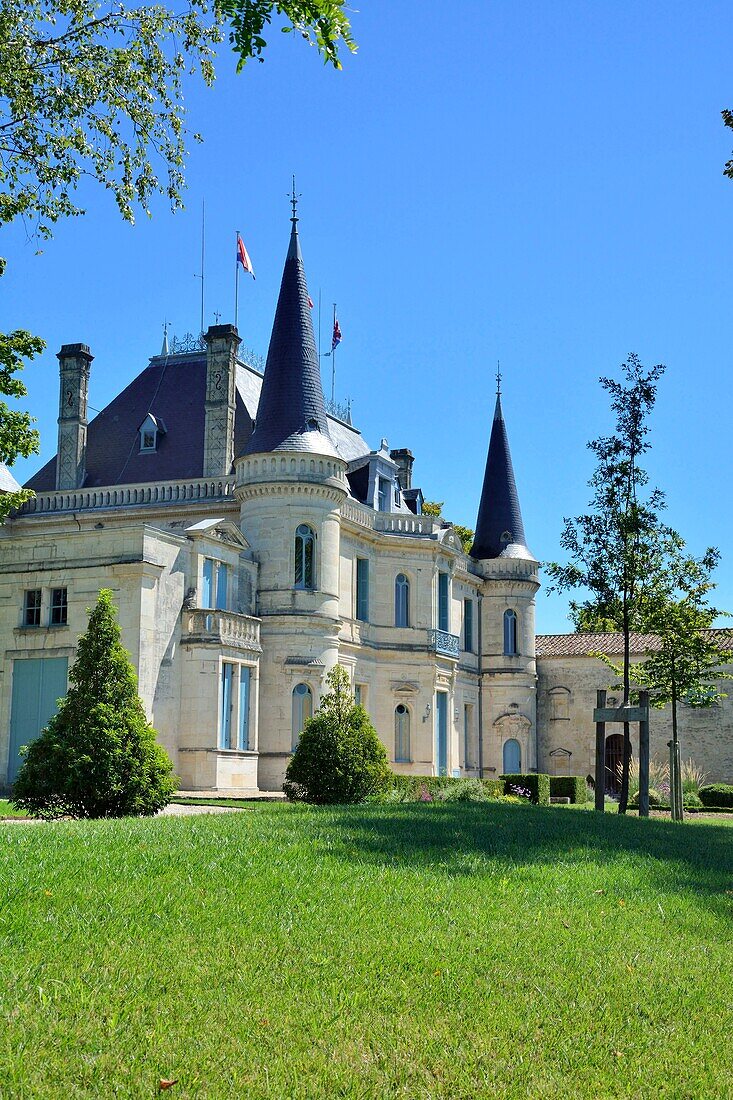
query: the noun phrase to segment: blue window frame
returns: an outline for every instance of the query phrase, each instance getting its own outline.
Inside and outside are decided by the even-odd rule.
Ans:
[[[300,683],[294,686],[292,694],[292,737],[291,746],[293,750],[296,748],[305,723],[313,715],[313,701],[310,687],[304,683]]]
[[[356,558],[356,619],[365,622],[369,622],[369,564],[368,559]]]
[[[315,570],[314,566],[315,552],[315,535],[311,527],[305,524],[301,524],[296,528],[295,543],[295,557],[294,584],[296,588],[311,589],[315,588]]]
[[[438,629],[447,632],[449,631],[449,575],[444,572],[439,572],[438,577],[438,621],[437,625]]]
[[[390,481],[385,478],[380,477],[378,480],[378,510],[387,512],[391,510],[391,491],[392,487]]]
[[[231,745],[233,698],[234,664],[225,661],[221,667],[221,708],[219,728],[219,747],[223,749],[230,749]]]
[[[436,692],[436,737],[437,775],[447,775],[448,712],[448,695],[444,692]]]
[[[214,583],[214,561],[210,558],[205,558],[203,564],[201,606],[204,608],[211,608],[215,605],[213,603]]]
[[[472,766],[470,762],[471,758],[470,746],[471,738],[472,714],[472,708],[470,704],[464,704],[464,768],[467,769]]]
[[[517,620],[516,611],[509,609],[504,612],[503,622],[504,628],[504,655],[515,655],[518,653],[517,644]]]
[[[403,572],[397,575],[395,582],[395,627],[409,627],[409,581],[407,577]]]
[[[250,692],[251,670],[246,666],[239,666],[239,701],[238,724],[238,747],[242,752],[250,749],[249,738],[249,710]]]
[[[219,562],[216,574],[216,609],[226,610],[228,605],[228,568],[226,564]]]
[[[474,652],[474,644],[473,640],[474,634],[474,628],[473,624],[474,616],[474,604],[472,598],[464,598],[463,604],[464,608],[464,650],[470,653]]]

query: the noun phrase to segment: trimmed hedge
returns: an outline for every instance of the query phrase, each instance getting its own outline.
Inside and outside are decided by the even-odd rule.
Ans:
[[[733,785],[719,783],[706,785],[701,787],[698,792],[699,797],[705,807],[733,807]]]
[[[423,788],[432,796],[457,784],[465,783],[465,779],[457,777],[437,776],[401,775],[393,774],[388,785],[395,789],[418,798]],[[488,797],[501,797],[505,792],[505,784],[500,780],[484,779],[480,781]]]
[[[513,794],[509,789],[510,786],[522,787],[530,791],[531,801],[539,805],[549,805],[550,793],[550,776],[542,773],[531,773],[527,774],[512,774],[502,775],[498,778],[504,783],[504,794]]]
[[[549,776],[550,790],[550,797],[569,797],[572,804],[585,804],[587,798],[586,781],[584,777],[574,776]]]

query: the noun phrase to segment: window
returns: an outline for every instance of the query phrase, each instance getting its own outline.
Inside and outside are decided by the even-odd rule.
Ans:
[[[449,631],[449,577],[447,573],[441,572],[438,575],[438,621],[437,625],[438,629],[447,632]]]
[[[219,610],[227,610],[229,606],[229,568],[226,563],[210,558],[204,558],[203,562],[201,594],[201,608],[215,608]]]
[[[63,625],[67,623],[68,608],[67,603],[67,588],[51,589],[51,597],[50,620],[51,625]]]
[[[503,750],[503,774],[521,774],[521,747],[519,743],[516,739],[509,739],[504,743]]]
[[[517,655],[517,617],[515,611],[510,609],[505,611],[503,619],[504,631],[504,655]]]
[[[390,511],[391,495],[391,486],[390,481],[381,477],[378,480],[378,511]]]
[[[227,610],[228,578],[228,568],[226,564],[219,562],[216,574],[216,609],[223,610]]]
[[[395,627],[409,627],[409,581],[405,574],[401,573],[397,575],[395,582]]]
[[[154,430],[144,429],[141,434],[141,442],[140,451],[154,451],[156,448],[156,433]]]
[[[215,564],[213,559],[205,558],[203,562],[202,589],[201,605],[204,609],[213,607],[214,575],[214,570]]]
[[[294,582],[296,588],[311,589],[315,588],[314,575],[314,552],[315,536],[313,531],[307,524],[300,524],[296,530],[295,545],[295,565]]]
[[[396,477],[394,484],[394,498],[395,506],[399,507],[401,503],[401,487],[398,479]]]
[[[356,558],[356,619],[365,622],[369,622],[369,572],[368,568],[369,564],[367,559]]]
[[[228,749],[232,747],[231,741],[232,729],[232,715],[234,704],[233,684],[235,667],[232,663],[224,662],[221,667],[221,708],[219,728],[219,748]]]
[[[366,709],[367,690],[367,686],[359,683],[354,683],[354,697],[355,705],[360,706]]]
[[[246,666],[239,666],[239,702],[238,725],[238,747],[240,751],[249,751],[249,706],[251,669]]]
[[[299,683],[294,687],[292,695],[292,750],[296,748],[305,723],[312,716],[313,710],[312,692],[306,683]]]
[[[159,435],[164,435],[166,431],[163,421],[149,413],[139,428],[140,446],[140,452],[156,452],[158,440]]]
[[[410,715],[407,707],[403,704],[399,704],[395,710],[395,762],[400,763],[409,763],[411,760],[410,749]]]
[[[464,745],[464,770],[473,766],[471,762],[471,738],[473,719],[473,709],[471,704],[464,704],[464,721],[463,725]]]
[[[464,598],[463,605],[464,617],[464,650],[470,653],[474,652],[473,638],[474,634],[473,619],[474,606],[472,598]]]
[[[41,622],[41,609],[42,589],[34,589],[32,590],[26,590],[24,594],[23,617],[23,624],[26,626],[40,626]]]

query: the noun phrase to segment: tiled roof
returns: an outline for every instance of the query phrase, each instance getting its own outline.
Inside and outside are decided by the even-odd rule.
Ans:
[[[490,559],[504,556],[533,558],[526,546],[525,535],[506,429],[499,395],[497,397],[474,540],[470,553],[475,560]]]
[[[275,450],[304,451],[335,456],[337,452],[330,437],[323,396],[319,361],[314,336],[307,287],[296,222],[294,218],[269,347],[255,428],[243,453],[271,452]]]
[[[89,423],[88,431],[85,487],[93,487],[202,477],[204,436],[206,359],[203,353],[154,357],[147,368]],[[262,375],[246,364],[238,363],[236,372],[235,453],[241,453],[250,436],[262,385]],[[341,457],[348,461],[359,455],[369,453],[369,448],[358,431],[329,418],[330,433]],[[157,451],[140,454],[138,429],[149,412],[165,423],[166,434],[159,437]],[[55,489],[55,456],[26,483],[37,492]]]
[[[536,639],[536,657],[588,656],[600,652],[608,656],[619,656],[623,654],[623,635],[619,633],[573,633],[569,634],[538,635]],[[658,649],[658,637],[653,634],[631,634],[631,651],[634,656],[640,656]],[[733,647],[733,630],[715,629],[708,633],[718,639],[721,647]]]

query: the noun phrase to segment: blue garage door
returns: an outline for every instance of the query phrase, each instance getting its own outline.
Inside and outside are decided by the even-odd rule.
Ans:
[[[21,765],[20,748],[36,739],[57,709],[57,700],[67,693],[68,659],[64,658],[43,658],[21,659],[13,661],[8,782],[13,782]]]

